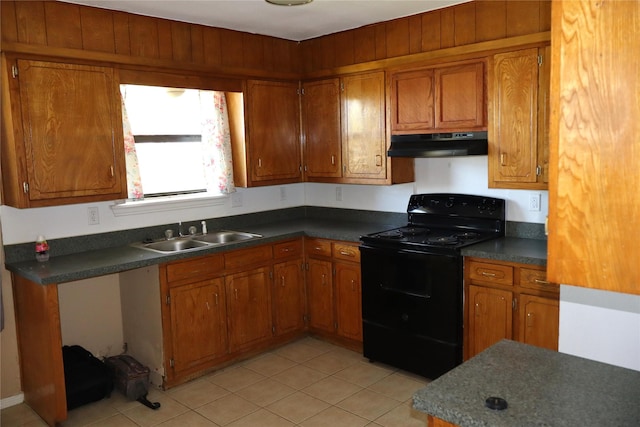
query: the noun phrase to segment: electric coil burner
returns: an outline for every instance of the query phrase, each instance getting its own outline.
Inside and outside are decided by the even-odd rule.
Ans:
[[[461,194],[419,194],[411,196],[407,210],[409,222],[406,226],[371,234],[361,237],[362,302],[363,324],[363,351],[365,357],[431,378],[436,378],[462,362],[463,282],[461,248],[505,235],[505,201],[501,199]]]

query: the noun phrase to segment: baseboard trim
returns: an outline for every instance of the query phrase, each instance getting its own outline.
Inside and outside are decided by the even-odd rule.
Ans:
[[[0,409],[4,409],[20,404],[24,402],[24,395],[25,394],[21,393],[20,394],[2,399],[0,399]]]

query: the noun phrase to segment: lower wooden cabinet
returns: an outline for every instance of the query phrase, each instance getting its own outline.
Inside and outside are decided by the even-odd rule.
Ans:
[[[270,339],[272,335],[272,324],[270,270],[267,266],[251,270],[232,274],[225,277],[225,284],[227,296],[229,347],[229,352],[235,352]]]
[[[545,267],[465,257],[465,359],[472,357],[502,339],[511,339],[529,344],[554,350],[558,349],[559,311],[559,286],[547,281]]]
[[[308,238],[305,242],[307,258],[306,263],[307,267],[306,278],[308,297],[309,330],[329,338],[334,338],[354,348],[360,348],[362,341],[362,324],[360,254],[357,243]]]
[[[302,238],[258,246],[162,264],[159,269],[162,304],[162,320],[165,362],[164,386],[168,388],[195,377],[215,367],[286,341],[303,333],[305,329],[305,302],[303,264]]]

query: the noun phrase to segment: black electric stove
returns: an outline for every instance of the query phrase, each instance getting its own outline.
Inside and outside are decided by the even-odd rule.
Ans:
[[[412,194],[407,208],[408,222],[405,226],[362,236],[361,253],[363,330],[363,351],[365,357],[431,378],[436,378],[462,362],[463,284],[463,266],[461,248],[480,242],[505,236],[505,200],[469,194]]]

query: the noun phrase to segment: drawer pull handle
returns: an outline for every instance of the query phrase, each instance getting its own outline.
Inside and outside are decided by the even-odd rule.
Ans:
[[[322,248],[317,246],[313,248],[315,249],[313,250],[322,251]]]
[[[341,250],[340,253],[341,255],[353,257],[354,255],[354,253],[350,251]]]
[[[534,279],[534,282],[538,284],[547,285],[551,284],[550,283],[550,282],[545,280],[539,279]]]
[[[481,275],[483,276],[490,277],[496,277],[496,274],[495,273],[491,273],[483,271],[482,273],[481,271]]]

